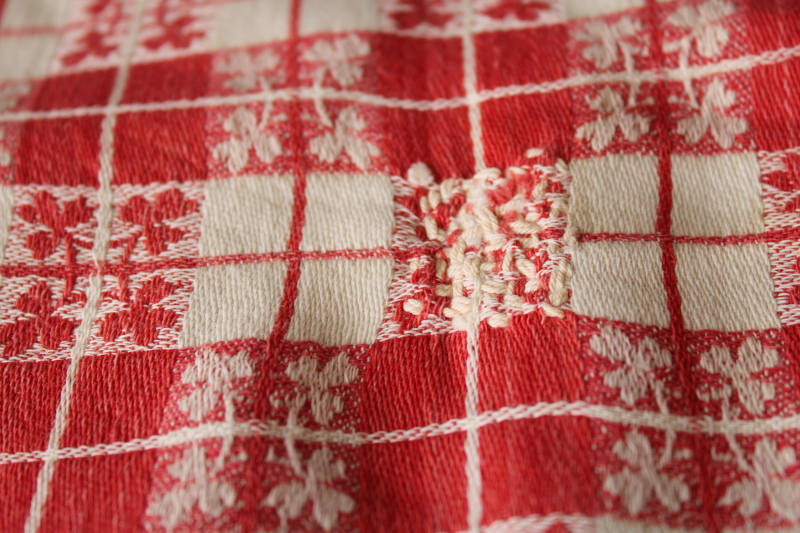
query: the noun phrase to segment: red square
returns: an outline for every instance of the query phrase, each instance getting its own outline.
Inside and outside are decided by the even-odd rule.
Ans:
[[[100,139],[102,116],[86,116],[73,118],[32,121],[26,122],[21,128],[19,149],[16,157],[17,165],[15,183],[20,184],[41,183],[55,185],[85,185],[96,186],[98,182]]]
[[[785,326],[781,331],[781,336],[784,343],[784,355],[788,362],[788,369],[791,374],[795,384],[800,383],[800,325],[794,325],[790,326]],[[794,392],[794,404],[800,399],[800,388],[795,387],[791,390]]]
[[[115,183],[147,184],[153,182],[204,180],[206,176],[206,162],[207,152],[204,140],[205,111],[201,109],[147,112],[120,115],[117,121],[115,147]]]
[[[31,501],[37,486],[37,476],[42,465],[41,461],[36,463],[24,463],[8,464],[0,466],[0,500],[4,502],[0,506],[0,531],[7,532],[15,532],[22,531],[26,520],[29,514]]]
[[[46,362],[6,363],[0,365],[0,382],[2,389],[0,396],[0,453],[9,453],[42,450],[47,447],[50,433],[53,425],[56,409],[59,403],[69,360]]]
[[[561,157],[566,155],[572,143],[573,130],[572,123],[572,103],[567,90],[552,93],[524,95],[489,100],[481,104],[483,138],[485,150],[485,159],[487,166],[501,168],[518,164],[525,161],[524,156],[527,149],[536,147],[545,148]]]
[[[473,148],[470,138],[470,129],[466,107],[436,111],[414,111],[389,108],[383,109],[384,130],[381,151],[388,160],[391,172],[404,176],[412,164],[422,162],[432,169],[434,175],[443,179],[451,177],[471,177],[474,172]]]
[[[39,531],[71,533],[76,531],[120,533],[141,531],[140,520],[144,513],[151,482],[151,473],[156,457],[156,450],[76,459],[63,459],[57,462]]]
[[[122,102],[151,102],[186,99],[194,99],[206,95],[209,83],[209,76],[211,68],[211,56],[207,54],[185,57],[174,60],[132,65]]]
[[[754,130],[756,143],[759,149],[769,151],[782,150],[800,145],[800,59],[792,59],[772,65],[758,65],[751,70],[753,111],[752,129]]]
[[[412,428],[465,416],[465,359],[466,349],[464,333],[450,335],[405,337],[376,344],[370,350],[369,361],[362,373],[363,387],[361,431],[369,432]]]
[[[461,39],[425,39],[404,37],[384,34],[372,37],[372,56],[376,61],[366,69],[364,82],[365,90],[376,89],[381,96],[418,100],[427,100],[458,97],[465,95],[461,47]]]
[[[82,360],[73,391],[69,417],[61,442],[62,447],[73,447],[127,441],[138,438],[146,438],[156,434],[167,399],[175,356],[175,351],[151,351],[89,357]]]
[[[465,469],[464,434],[452,434],[413,441],[387,444],[370,444],[362,447],[361,462],[361,486],[365,488],[361,493],[359,504],[362,514],[362,531],[417,533],[427,533],[435,531],[464,531],[467,525],[466,480]]]
[[[579,353],[575,315],[569,314],[563,319],[549,318],[537,312],[530,314],[512,317],[510,326],[506,328],[492,328],[483,323],[480,333],[479,386],[480,410],[496,410],[504,407],[558,401],[576,401],[583,398],[582,362]]]
[[[567,61],[559,60],[568,56],[567,44],[568,38],[566,25],[555,25],[529,29],[482,33],[475,35],[477,75],[480,88],[491,89],[512,85],[522,85],[563,79],[567,74]]]
[[[591,429],[587,420],[573,417],[545,417],[540,419],[511,421],[485,427],[480,430],[480,460],[483,482],[484,524],[515,517],[555,513],[592,515],[601,509],[600,488],[593,466],[591,443]]]
[[[759,54],[764,52],[797,46],[800,42],[800,3],[785,1],[779,2],[765,2],[761,0],[747,0],[743,19],[747,26],[747,40],[748,52],[752,54]]]
[[[99,70],[48,77],[42,81],[37,90],[33,102],[33,110],[46,110],[92,106],[105,106],[108,102],[117,74],[117,69],[103,69]]]

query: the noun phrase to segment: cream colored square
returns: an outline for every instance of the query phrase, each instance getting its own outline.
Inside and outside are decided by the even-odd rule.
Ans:
[[[218,4],[214,27],[211,38],[212,46],[216,48],[227,48],[247,46],[278,40],[286,40],[289,36],[291,0],[237,0]]]
[[[675,247],[677,263],[676,270],[682,305],[682,311],[685,327],[690,330],[700,330],[707,329],[725,331],[761,330],[780,327],[773,285],[770,275],[767,244],[761,243],[738,245],[710,245],[678,243]]]
[[[293,179],[289,176],[249,176],[209,181],[206,185],[200,244],[200,255],[205,256],[264,253],[286,250],[291,228],[293,208]]]
[[[65,23],[69,0],[6,0],[4,9],[2,11],[2,21],[0,21],[0,28],[25,28],[58,27]]]
[[[671,231],[672,235],[697,236],[723,236],[759,233],[764,231],[763,208],[759,178],[759,166],[756,153],[731,153],[711,156],[672,156],[672,198]]]
[[[334,260],[307,260],[302,263],[297,297],[293,317],[285,339],[292,341],[315,341],[323,345],[333,346],[369,344],[376,340],[378,329],[385,313],[388,299],[388,290],[393,271],[393,261],[389,259],[338,259]]]
[[[53,34],[36,34],[32,35],[0,36],[0,80],[17,80],[44,77],[48,71],[58,43],[58,36]]]
[[[198,267],[180,341],[181,347],[189,347],[229,340],[253,338],[266,339],[273,328],[284,290],[287,266],[284,262],[264,262]]]
[[[13,217],[14,197],[14,193],[12,188],[7,186],[0,186],[0,264],[2,264],[8,239],[11,222]]]
[[[659,193],[658,158],[654,156],[632,154],[630,155],[613,155],[572,161],[570,167],[573,177],[569,214],[571,224],[582,233],[618,232],[623,233],[646,234],[655,232],[655,225],[658,211]]]
[[[303,0],[299,32],[304,35],[323,32],[374,31],[379,30],[379,21],[378,2],[374,0]]]
[[[632,8],[639,8],[645,5],[644,0],[561,0],[561,4],[565,17],[569,19],[599,16],[614,13]]]
[[[660,245],[655,242],[606,242],[583,242],[572,250],[575,273],[573,280],[572,308],[578,315],[665,327],[669,326],[670,317],[667,305],[667,298],[663,283],[662,252]]]
[[[310,174],[307,179],[305,219],[302,242],[300,247],[302,251],[323,251],[347,249],[369,249],[389,246],[394,224],[394,190],[390,177],[375,175],[336,174]]]

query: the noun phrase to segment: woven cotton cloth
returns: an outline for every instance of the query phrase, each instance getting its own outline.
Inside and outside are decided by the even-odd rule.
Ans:
[[[800,2],[781,0],[0,0],[0,532],[149,532],[658,533],[800,531]]]

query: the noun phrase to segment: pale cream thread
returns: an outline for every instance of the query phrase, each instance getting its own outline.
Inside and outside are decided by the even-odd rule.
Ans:
[[[697,432],[713,435],[760,435],[800,429],[800,415],[750,420],[717,420],[647,411],[638,411],[617,407],[590,404],[582,401],[569,403],[563,401],[501,408],[495,411],[486,411],[474,417],[463,418],[404,430],[382,431],[369,434],[331,430],[311,430],[263,423],[255,420],[230,424],[226,422],[213,422],[190,428],[184,428],[162,435],[122,442],[27,452],[0,453],[0,465],[122,454],[169,447],[232,435],[241,437],[260,436],[283,438],[290,432],[297,440],[355,445],[405,442],[463,432],[507,421],[533,419],[548,416],[579,416],[611,423],[685,432]]]
[[[113,176],[114,132],[117,115],[111,110],[115,109],[121,99],[129,75],[133,52],[140,27],[145,1],[138,0],[134,8],[129,32],[105,116],[101,126],[98,181],[99,185],[97,196],[100,205],[96,212],[97,228],[92,254],[97,266],[105,259],[110,239],[113,197],[111,186]],[[48,444],[49,449],[58,449],[68,419],[73,389],[97,313],[102,291],[103,274],[99,271],[90,277],[81,323],[75,332],[75,342],[70,357],[71,361],[67,371]],[[55,470],[55,459],[45,460],[38,474],[36,490],[32,497],[30,508],[24,527],[24,533],[35,533],[39,530],[49,492],[51,480]]]

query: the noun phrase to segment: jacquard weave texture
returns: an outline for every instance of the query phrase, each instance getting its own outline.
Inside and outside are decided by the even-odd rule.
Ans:
[[[0,0],[0,533],[213,532],[596,533],[800,531],[800,2],[793,0]]]

